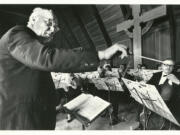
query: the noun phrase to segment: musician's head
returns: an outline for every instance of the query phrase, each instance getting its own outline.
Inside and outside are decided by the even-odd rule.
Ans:
[[[142,64],[141,67],[141,69],[147,69],[146,65],[144,64]]]
[[[104,77],[105,75],[105,70],[102,66],[98,66],[97,71],[99,75],[99,77]]]
[[[142,65],[143,64],[138,64],[137,67],[137,69],[141,69]]]
[[[118,69],[118,71],[119,73],[124,72],[127,66],[126,64],[121,64]]]
[[[174,60],[170,59],[172,58],[169,58],[165,59],[162,63],[162,70],[165,74],[169,75],[168,74],[172,73],[172,72],[174,68],[175,63]]]
[[[37,34],[37,36],[41,37],[43,40],[43,41],[47,42],[52,40],[54,35],[59,29],[58,25],[58,21],[52,10],[40,8],[38,7],[39,8],[35,8],[29,18],[29,20],[27,26],[28,27]]]
[[[109,64],[105,64],[104,67],[105,71],[112,71],[111,65]]]

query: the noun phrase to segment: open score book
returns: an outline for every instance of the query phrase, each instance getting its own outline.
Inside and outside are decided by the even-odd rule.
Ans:
[[[94,96],[90,94],[82,94],[80,95],[64,105],[65,110],[69,112],[69,113],[73,115],[81,122],[86,123],[90,123],[94,120],[105,110],[111,105],[110,103],[96,96]]]

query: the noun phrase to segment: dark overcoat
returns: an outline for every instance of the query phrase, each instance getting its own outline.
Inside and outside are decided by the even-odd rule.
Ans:
[[[80,72],[92,70],[96,69],[97,65],[99,61],[98,59],[97,52],[83,51],[78,51],[59,49],[43,45],[38,39],[35,33],[28,28],[23,26],[15,26],[5,33],[0,40],[0,129],[10,129],[8,130],[17,129],[54,129],[56,121],[55,114],[55,89],[50,72]]]

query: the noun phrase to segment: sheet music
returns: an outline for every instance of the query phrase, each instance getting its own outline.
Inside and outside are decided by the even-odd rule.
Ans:
[[[118,68],[112,68],[112,76],[115,77],[119,78]]]
[[[91,79],[91,80],[98,90],[109,90],[109,89],[106,84],[104,80],[105,79],[99,78],[95,78]]]
[[[144,104],[147,108],[163,117],[169,120],[179,126],[180,126],[180,125],[174,117],[165,103],[160,95],[158,91],[154,85],[144,84],[140,84],[142,83],[132,81],[124,78],[122,78],[122,79],[126,85],[130,92],[132,97],[138,102],[141,104]]]
[[[90,122],[95,118],[103,111],[108,107],[110,106],[110,103],[96,96],[93,96],[89,94],[81,94],[81,95],[72,100],[63,106],[66,108],[72,112],[72,113],[76,115],[77,114],[78,116],[82,116],[82,117],[87,119]]]
[[[124,90],[121,85],[118,79],[119,78],[112,77],[110,78],[106,78],[104,79],[108,87],[111,91],[122,91],[123,93]]]
[[[99,74],[97,71],[94,71],[92,72],[79,73],[74,73],[84,79],[87,78],[89,79],[98,78]]]

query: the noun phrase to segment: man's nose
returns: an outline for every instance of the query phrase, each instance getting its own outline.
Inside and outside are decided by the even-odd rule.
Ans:
[[[51,26],[50,29],[53,33],[55,29],[54,26]]]

